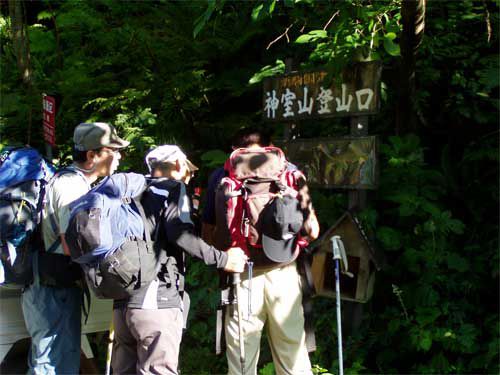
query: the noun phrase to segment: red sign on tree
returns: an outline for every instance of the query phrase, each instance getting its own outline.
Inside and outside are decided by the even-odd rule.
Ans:
[[[55,118],[56,110],[55,99],[52,97],[47,95],[43,95],[43,126],[44,140],[49,144],[55,147]]]

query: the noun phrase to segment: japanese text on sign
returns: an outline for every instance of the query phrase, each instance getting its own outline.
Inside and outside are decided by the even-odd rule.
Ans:
[[[264,82],[263,113],[266,120],[277,121],[301,118],[347,116],[365,114],[372,114],[378,111],[379,101],[378,88],[380,72],[378,63],[358,63],[354,67],[344,70],[339,77],[334,77],[328,85],[325,84],[326,72],[320,71],[292,74],[276,78],[269,79]]]
[[[55,146],[55,115],[56,113],[55,100],[52,96],[43,95],[43,129],[44,139],[49,145]]]

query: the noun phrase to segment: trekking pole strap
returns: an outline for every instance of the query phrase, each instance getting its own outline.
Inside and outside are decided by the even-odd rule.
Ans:
[[[332,236],[331,239],[333,251],[333,258],[334,260],[338,260],[342,262],[342,266],[340,271],[347,276],[351,278],[355,277],[354,276],[351,272],[348,271],[348,264],[347,257],[345,249],[343,242],[340,237],[341,236]]]

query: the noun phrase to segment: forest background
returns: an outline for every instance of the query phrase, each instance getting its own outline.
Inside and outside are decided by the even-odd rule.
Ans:
[[[355,61],[379,60],[382,64],[381,111],[369,119],[369,133],[380,138],[380,187],[368,193],[368,206],[359,215],[377,250],[385,256],[384,268],[377,274],[374,297],[363,308],[362,324],[344,339],[345,373],[464,373],[499,373],[499,250],[498,246],[499,138],[499,1],[366,1],[356,0],[334,1],[296,0],[243,2],[218,0],[198,1],[2,1],[0,22],[1,50],[0,147],[14,143],[29,144],[43,151],[41,93],[57,98],[55,162],[62,164],[70,161],[72,131],[82,121],[109,121],[131,142],[119,170],[145,171],[143,156],[154,144],[178,143],[202,169],[197,182],[205,186],[208,174],[227,157],[230,136],[239,128],[262,123],[262,78],[282,73],[288,60],[295,71],[321,67],[334,74]],[[215,308],[218,298],[216,274],[197,262],[190,262],[188,281],[192,304],[188,330],[183,341],[181,364],[183,374],[216,374],[226,372],[225,358],[214,356]],[[337,365],[334,300],[315,299],[318,350],[310,356],[316,373],[336,373]],[[345,191],[313,190],[313,198],[324,232],[348,207]],[[297,131],[300,137],[349,135],[349,119],[314,120],[300,122]],[[260,374],[274,373],[269,349],[262,351]],[[265,124],[277,139],[283,135],[283,124]],[[97,350],[102,362],[104,349]]]

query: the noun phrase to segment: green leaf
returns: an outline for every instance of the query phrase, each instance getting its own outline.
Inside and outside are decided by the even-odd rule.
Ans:
[[[397,35],[395,35],[397,34],[393,32],[389,32],[385,34],[384,37],[385,38],[392,41],[393,40],[395,39]]]
[[[195,20],[194,24],[193,37],[196,38],[199,33],[207,23],[216,7],[216,0],[208,0],[208,4],[207,8],[203,14]]]
[[[274,375],[275,373],[275,369],[274,364],[273,362],[269,362],[271,363],[267,363],[260,371],[259,369],[259,375]]]
[[[268,14],[271,15],[274,11],[276,3],[276,0],[272,0],[269,5],[268,10]]]
[[[401,237],[399,233],[395,230],[389,227],[382,226],[377,231],[377,237],[382,243],[385,250],[391,251],[395,251],[401,248]]]
[[[449,222],[448,226],[451,232],[452,232],[456,234],[463,234],[465,229],[465,225],[464,223],[457,219],[450,219]]]
[[[413,215],[416,212],[417,206],[414,201],[409,201],[401,204],[401,205],[399,208],[399,214],[404,217],[408,217]]]
[[[421,335],[420,342],[420,348],[424,351],[429,351],[432,345],[432,338],[431,333],[427,331],[423,331]]]
[[[41,21],[42,20],[51,19],[53,17],[53,13],[48,11],[41,11],[37,16],[37,20]]]
[[[285,69],[285,65],[283,61],[278,59],[277,61],[276,59],[276,65],[274,66],[269,65],[264,67],[258,72],[253,75],[249,80],[249,84],[255,84],[261,82],[264,78],[274,76],[274,75],[284,73]]]
[[[413,298],[415,304],[420,305],[431,307],[432,306],[437,306],[440,300],[440,294],[434,290],[429,284],[425,286],[420,286],[415,290],[407,294]]]
[[[419,325],[423,326],[433,324],[436,320],[437,318],[441,316],[441,312],[439,308],[435,307],[417,307],[415,312],[416,312],[415,318]]]
[[[221,150],[210,150],[206,152],[201,155],[201,160],[203,160],[205,165],[210,168],[213,168],[219,166],[223,164],[227,158],[227,154]]]
[[[313,42],[317,40],[327,38],[327,31],[325,30],[313,30],[308,33],[300,36],[295,40],[295,43],[301,44]]]
[[[395,333],[399,331],[401,327],[401,320],[399,319],[391,319],[388,324],[387,328],[389,333]]]
[[[400,56],[400,47],[398,44],[394,43],[392,39],[389,38],[388,39],[386,35],[384,38],[384,43],[383,41],[384,48],[387,53],[392,56]]]
[[[264,4],[262,3],[253,8],[252,12],[251,17],[254,22],[258,20],[260,16],[262,10],[264,6]]]
[[[416,274],[420,274],[421,270],[420,260],[422,256],[422,252],[418,251],[415,249],[411,248],[407,248],[404,252],[402,258],[403,264],[409,272],[412,272]]]
[[[469,262],[464,258],[456,254],[452,253],[447,256],[447,263],[449,268],[452,269],[456,270],[460,272],[466,272],[470,267]]]
[[[457,339],[460,343],[464,352],[469,353],[473,351],[476,344],[475,342],[479,332],[482,332],[478,327],[471,324],[466,323],[459,327],[457,333]]]
[[[50,54],[54,54],[56,47],[56,43],[55,38],[53,33],[44,31],[43,28],[31,26],[29,34],[30,42],[30,47],[31,53],[37,54],[39,53]]]
[[[398,34],[396,33],[400,32],[401,29],[401,25],[394,19],[385,19],[387,20],[385,28],[389,34],[394,33]]]

